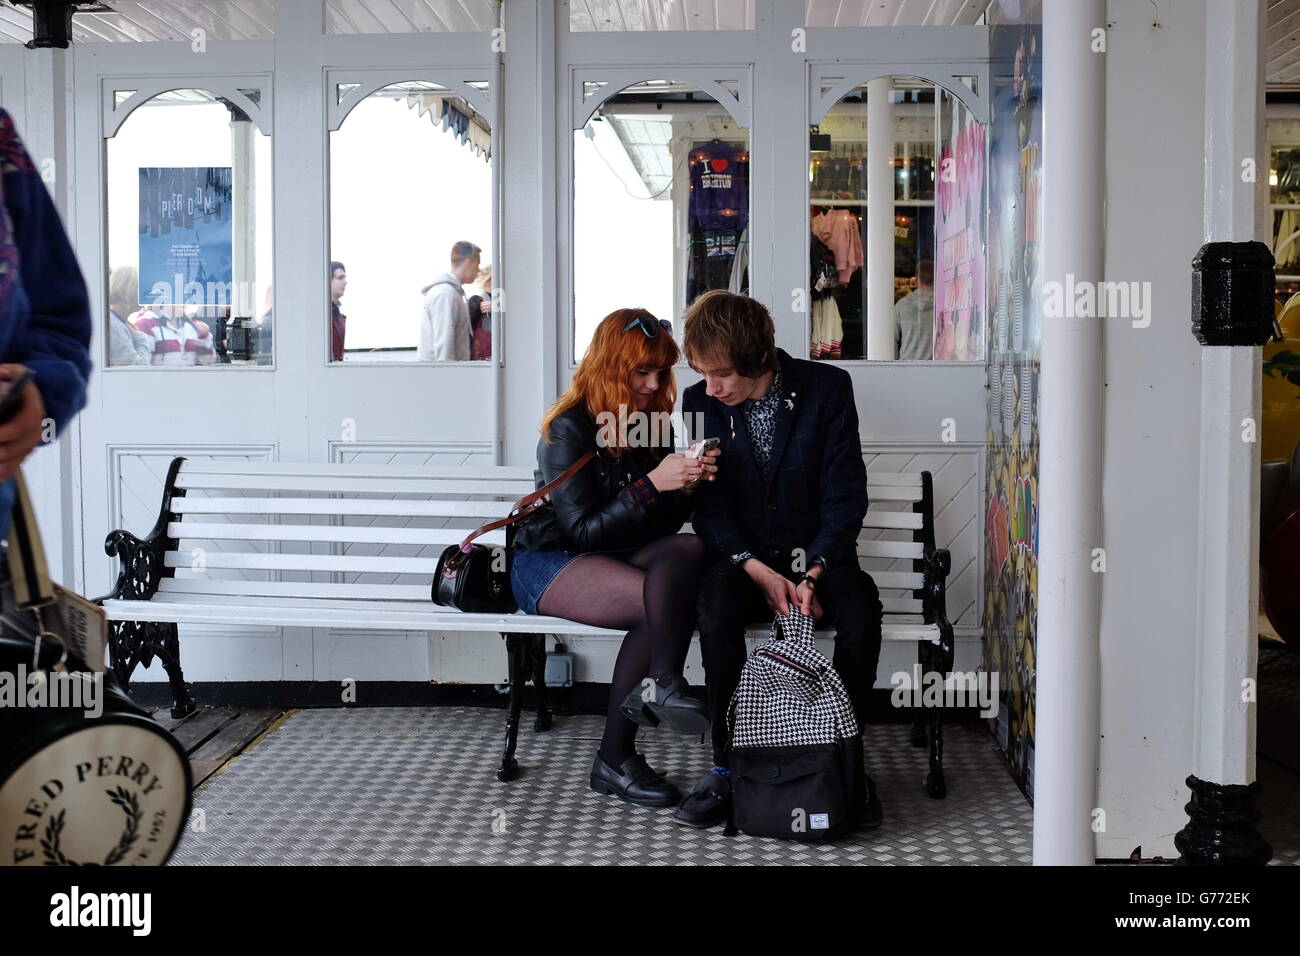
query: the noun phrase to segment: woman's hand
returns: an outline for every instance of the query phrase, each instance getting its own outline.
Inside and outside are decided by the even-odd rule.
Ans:
[[[688,482],[697,481],[704,473],[704,461],[697,459],[692,459],[678,453],[672,453],[665,457],[647,476],[659,492],[679,490],[685,487]]]

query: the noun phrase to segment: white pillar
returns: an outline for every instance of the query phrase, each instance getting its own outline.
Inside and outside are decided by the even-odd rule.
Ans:
[[[895,153],[893,108],[889,98],[893,87],[892,78],[883,76],[867,83],[867,218],[866,269],[867,299],[866,358],[873,360],[892,360],[895,356],[894,303],[894,172],[891,162]]]
[[[1100,546],[1102,339],[1099,319],[1043,316],[1041,342],[1040,431],[1040,523],[1033,863],[1037,865],[1091,865],[1096,859],[1091,813],[1096,805],[1099,740],[1099,576],[1092,571],[1092,550]],[[1060,282],[1068,297],[1067,274],[1078,283],[1103,279],[1104,207],[1105,58],[1091,50],[1092,30],[1105,27],[1105,0],[1044,4],[1043,17],[1043,282]]]
[[[256,204],[254,174],[254,136],[253,123],[246,116],[237,119],[233,112],[230,127],[232,170],[232,287],[230,296],[231,318],[242,316],[254,317],[258,306],[252,286],[255,271],[255,250]]]
[[[1256,676],[1260,454],[1258,440],[1243,441],[1244,421],[1260,422],[1260,353],[1256,347],[1208,346],[1201,349],[1201,422],[1197,655],[1197,691],[1192,774],[1217,784],[1247,784],[1255,779],[1255,706],[1242,701],[1243,679]],[[1263,9],[1259,0],[1210,0],[1207,7],[1205,208],[1204,241],[1263,241],[1263,220],[1257,213],[1267,179],[1268,159],[1264,144],[1262,63]],[[1242,181],[1243,161],[1253,158],[1260,174],[1255,183]]]

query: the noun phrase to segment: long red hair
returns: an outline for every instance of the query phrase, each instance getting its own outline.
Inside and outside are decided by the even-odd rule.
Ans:
[[[626,308],[609,313],[598,325],[586,353],[577,367],[570,387],[554,403],[541,423],[541,435],[550,442],[550,427],[556,416],[582,403],[594,418],[605,412],[620,418],[620,406],[624,409],[624,416],[638,409],[629,379],[636,369],[666,369],[662,385],[654,394],[645,412],[670,414],[676,402],[676,384],[672,368],[681,353],[670,333],[661,328],[655,337],[649,338],[637,326],[627,330],[628,325],[639,318],[644,318],[658,327],[658,320],[647,310],[640,308]],[[620,457],[626,449],[612,445],[607,448],[616,457]]]

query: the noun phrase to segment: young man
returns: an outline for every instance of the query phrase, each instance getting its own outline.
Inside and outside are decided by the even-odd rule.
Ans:
[[[882,608],[875,582],[858,565],[856,543],[869,502],[851,378],[843,369],[794,358],[774,345],[773,321],[765,307],[754,299],[719,290],[700,296],[686,312],[683,344],[688,363],[705,379],[683,392],[686,420],[704,431],[692,439],[720,438],[717,480],[701,486],[693,526],[715,558],[705,573],[699,599],[699,625],[716,766],[682,802],[673,819],[686,825],[709,826],[726,818],[730,798],[725,711],[737,685],[746,654],[745,624],[765,621],[795,605],[817,617],[827,617],[836,629],[834,662],[862,724],[880,651]],[[870,777],[863,823],[876,826],[882,816]]]
[[[331,328],[331,361],[342,362],[345,358],[345,349],[346,315],[342,313],[339,303],[347,287],[347,279],[346,270],[343,263],[338,261],[331,261],[330,266]]]
[[[479,273],[481,248],[467,241],[458,241],[453,245],[450,256],[450,271],[440,275],[421,290],[425,295],[421,319],[417,361],[470,361],[472,336],[469,313],[463,286],[473,281]]]

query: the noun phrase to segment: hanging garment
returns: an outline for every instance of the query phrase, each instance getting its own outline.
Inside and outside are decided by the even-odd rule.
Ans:
[[[860,232],[861,224],[857,216],[849,210],[841,208],[827,210],[813,219],[811,225],[813,234],[828,246],[835,255],[839,282],[847,283],[854,270],[864,264],[863,252]]]
[[[738,232],[746,228],[749,202],[748,153],[738,150],[717,138],[691,151],[689,156],[690,222],[692,232],[702,229],[726,229]]]
[[[842,357],[843,328],[837,304],[834,296],[828,296],[812,303],[812,338],[809,356],[814,359],[838,359]]]
[[[748,246],[749,240],[747,227],[741,233],[736,246],[736,253],[733,259],[728,287],[729,291],[735,294],[748,294]]]
[[[724,229],[705,229],[697,231],[690,245],[690,255],[687,280],[688,302],[704,292],[716,289],[727,289],[730,285],[734,260],[738,251],[739,234],[736,230]]]
[[[837,263],[833,252],[815,234],[810,239],[810,297],[814,302],[830,295],[838,281]]]

